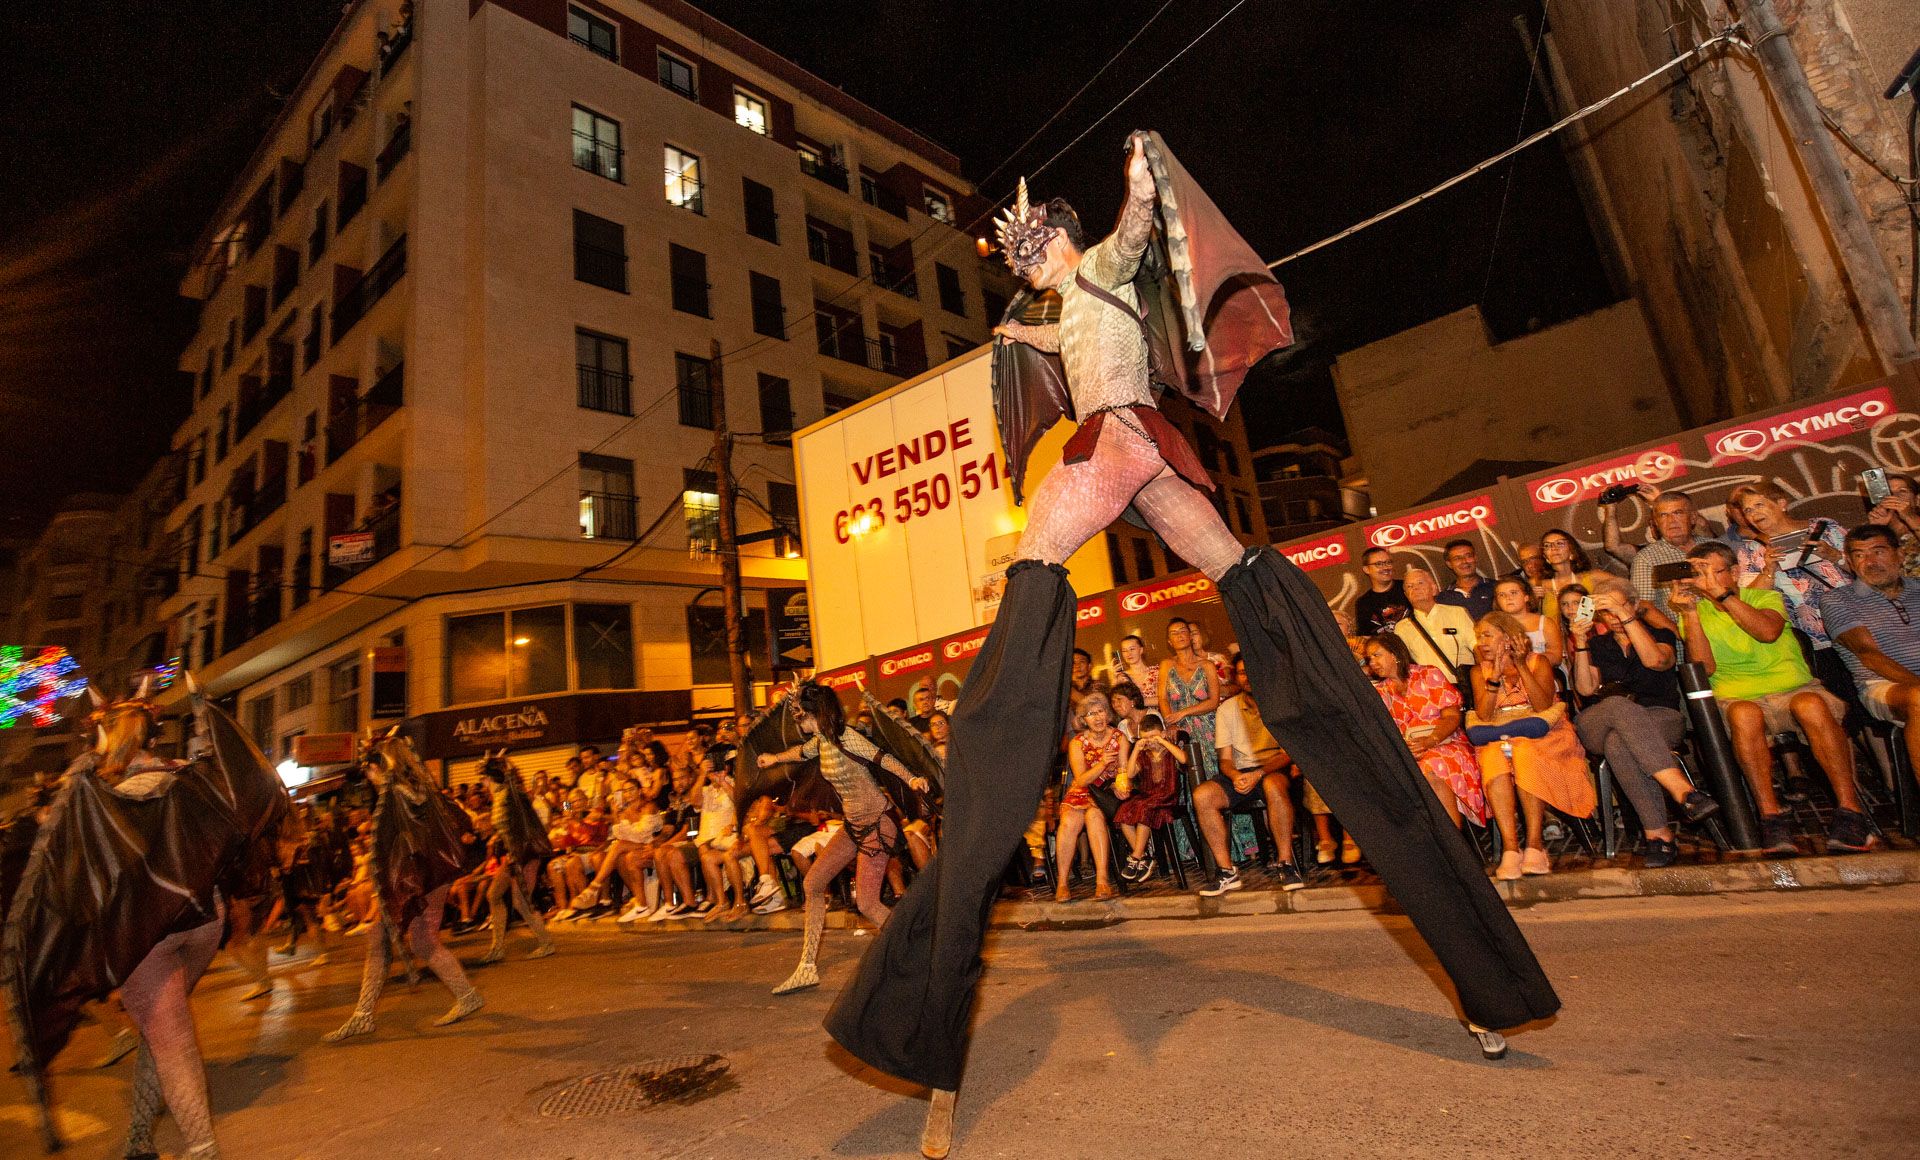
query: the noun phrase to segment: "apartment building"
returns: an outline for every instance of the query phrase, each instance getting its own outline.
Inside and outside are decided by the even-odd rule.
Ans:
[[[952,154],[686,4],[671,0],[366,0],[352,5],[205,234],[205,256],[182,289],[203,303],[200,326],[180,365],[195,379],[193,412],[175,436],[189,476],[175,519],[182,585],[166,607],[179,651],[279,760],[301,733],[345,733],[400,717],[421,717],[428,755],[461,763],[490,743],[530,747],[534,766],[619,721],[677,718],[724,703],[712,449],[717,401],[734,431],[742,533],[798,531],[788,432],[984,342],[1011,289],[958,227],[980,209]],[[772,534],[742,549],[757,678],[770,676],[766,605],[805,582],[798,534]]]

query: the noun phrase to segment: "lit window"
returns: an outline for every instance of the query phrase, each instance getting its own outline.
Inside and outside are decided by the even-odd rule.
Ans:
[[[930,188],[923,188],[924,209],[927,215],[935,220],[952,225],[956,219],[951,201],[945,194]]]
[[[573,158],[576,167],[616,181],[621,181],[621,136],[618,122],[576,105],[573,109]]]
[[[768,107],[765,101],[741,89],[734,89],[734,118],[736,123],[764,137],[770,133]]]
[[[717,552],[719,539],[719,498],[717,494],[717,477],[714,472],[683,468],[683,506],[690,550],[698,552]]]
[[[703,183],[700,158],[669,145],[665,149],[665,194],[669,204],[691,210],[696,213],[703,213]]]

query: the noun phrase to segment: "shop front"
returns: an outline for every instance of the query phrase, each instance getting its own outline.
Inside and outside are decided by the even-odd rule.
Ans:
[[[439,762],[449,785],[476,781],[484,753],[504,747],[524,776],[561,770],[582,745],[597,745],[606,755],[614,752],[625,729],[637,725],[670,731],[687,728],[692,716],[692,697],[687,690],[655,691],[634,690],[572,694],[512,700],[432,712],[408,719],[404,726],[423,758]]]

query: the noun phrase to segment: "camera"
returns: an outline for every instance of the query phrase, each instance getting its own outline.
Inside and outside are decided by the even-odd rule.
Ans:
[[[1620,483],[1612,486],[1603,491],[1596,499],[1596,503],[1603,506],[1611,506],[1619,504],[1632,497],[1638,493],[1638,483]]]

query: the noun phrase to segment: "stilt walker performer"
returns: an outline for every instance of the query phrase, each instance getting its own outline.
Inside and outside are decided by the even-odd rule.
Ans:
[[[123,1155],[131,1160],[156,1156],[153,1131],[160,1110],[171,1112],[192,1160],[218,1157],[202,1059],[190,1008],[190,994],[220,946],[227,893],[254,890],[271,869],[277,832],[290,807],[284,786],[258,748],[227,714],[201,697],[189,676],[194,708],[211,752],[188,762],[161,760],[148,747],[159,720],[145,679],[134,698],[109,704],[95,692],[96,744],[70,766],[18,880],[0,885],[0,897],[10,896],[0,967],[18,1065],[41,1112],[44,1141],[50,1152],[62,1146],[50,1115],[45,1070],[68,1040],[85,1003],[106,998],[115,988],[140,1035],[130,1127]]]
[[[406,950],[432,970],[454,996],[454,1005],[434,1023],[438,1026],[450,1025],[478,1011],[484,1003],[480,993],[469,983],[457,959],[438,937],[450,885],[468,871],[463,835],[471,831],[466,815],[446,800],[432,785],[406,737],[396,727],[376,742],[365,769],[380,792],[374,815],[373,865],[379,924],[367,933],[367,955],[359,996],[353,1013],[341,1027],[323,1037],[332,1043],[374,1031],[374,1009],[386,983],[395,934],[404,934]]]
[[[1034,326],[1027,291],[1012,304],[993,353],[995,408],[1017,498],[1029,448],[1062,416],[1080,424],[1035,496],[998,613],[952,716],[942,849],[909,889],[828,1016],[826,1029],[852,1054],[879,1069],[934,1090],[921,1150],[930,1158],[950,1151],[954,1094],[961,1081],[985,924],[994,893],[1042,792],[1067,723],[1076,602],[1062,563],[1128,509],[1219,586],[1265,721],[1354,836],[1453,980],[1469,1022],[1493,1030],[1552,1015],[1560,1002],[1468,844],[1444,813],[1348,648],[1320,593],[1295,566],[1270,548],[1243,549],[1202,493],[1213,486],[1183,438],[1155,407],[1158,390],[1173,389],[1217,417],[1224,417],[1249,367],[1292,340],[1284,294],[1264,265],[1152,132],[1129,139],[1126,199],[1113,234],[1088,248],[1075,212],[1062,200],[1029,206],[1024,192],[998,230],[1008,263],[1035,291],[1059,293],[1059,322]]]

